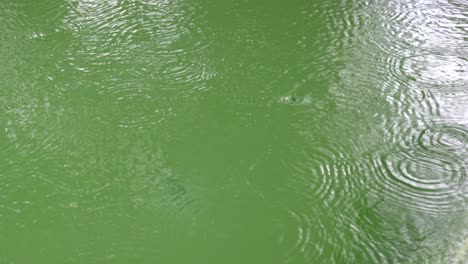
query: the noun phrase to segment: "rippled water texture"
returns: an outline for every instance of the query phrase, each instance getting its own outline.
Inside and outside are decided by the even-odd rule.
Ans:
[[[0,263],[220,263],[231,264],[370,263],[468,263],[468,3],[464,0],[367,1],[353,0],[286,1],[86,0],[0,0]]]

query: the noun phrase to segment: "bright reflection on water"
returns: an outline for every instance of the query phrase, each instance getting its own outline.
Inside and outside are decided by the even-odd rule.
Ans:
[[[0,263],[378,263],[468,263],[468,89],[468,4],[465,0],[373,1],[274,1],[72,0],[64,1],[0,0],[0,149]]]

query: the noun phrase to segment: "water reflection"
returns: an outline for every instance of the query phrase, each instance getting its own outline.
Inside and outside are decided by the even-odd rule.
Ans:
[[[453,3],[411,2],[386,2],[355,4],[353,12],[346,13],[346,21],[336,20],[329,24],[332,32],[343,32],[339,45],[349,48],[342,55],[343,62],[339,80],[328,88],[336,107],[333,116],[328,112],[327,118],[332,118],[334,125],[323,127],[335,144],[325,143],[330,152],[323,153],[311,143],[302,154],[312,163],[300,161],[295,167],[296,175],[291,181],[291,188],[303,194],[305,198],[342,209],[345,213],[339,216],[348,221],[350,229],[341,233],[345,234],[352,229],[356,244],[370,238],[377,243],[367,244],[358,252],[369,252],[368,256],[360,256],[372,262],[419,261],[430,259],[436,263],[449,261],[456,255],[466,229],[462,227],[466,221],[464,210],[467,201],[466,156],[466,96],[463,87],[467,81],[465,33],[459,25],[466,20],[466,12]],[[298,221],[297,242],[297,253],[302,252],[303,257],[327,255],[316,248],[326,240],[317,237],[313,230],[331,231],[317,217],[313,210],[305,214],[294,211],[290,213]],[[372,209],[363,215],[366,221],[362,222],[351,209],[349,205],[368,200]],[[301,104],[304,99],[291,96],[281,97],[281,102],[294,105]],[[299,124],[304,135],[314,135],[303,142],[313,142],[317,137],[309,127]],[[341,258],[348,260],[353,259],[352,255],[338,253],[328,255],[325,259]],[[388,230],[382,222],[400,224],[400,230]],[[438,248],[449,253],[433,255],[433,248]],[[458,227],[440,227],[441,223],[448,222]],[[402,244],[408,245],[407,251],[397,248]],[[387,237],[383,243],[377,242],[382,235]],[[352,156],[351,162],[346,163],[348,154]],[[356,118],[366,123],[353,123]],[[318,197],[314,197],[314,190],[318,191]],[[335,240],[335,247],[342,244]]]

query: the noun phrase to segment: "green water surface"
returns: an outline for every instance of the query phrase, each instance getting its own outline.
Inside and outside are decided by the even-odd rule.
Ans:
[[[249,264],[358,263],[468,263],[468,3],[464,0],[294,0],[288,1],[240,0],[0,0],[0,264],[73,263]]]

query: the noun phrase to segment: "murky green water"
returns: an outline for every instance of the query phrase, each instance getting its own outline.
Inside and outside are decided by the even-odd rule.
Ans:
[[[468,263],[468,3],[464,0],[373,1],[355,0],[288,1],[88,0],[0,0],[0,263],[201,263],[205,264],[398,263]]]

